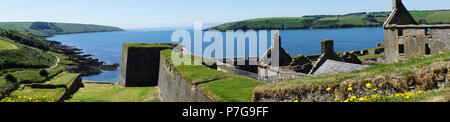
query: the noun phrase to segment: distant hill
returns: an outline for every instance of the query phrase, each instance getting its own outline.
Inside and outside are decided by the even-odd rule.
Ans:
[[[213,29],[222,31],[227,30],[240,30],[238,29],[246,30],[251,29],[258,30],[265,29],[269,30],[274,29],[286,30],[291,29],[302,29],[325,28],[339,28],[362,27],[381,27],[386,19],[389,17],[390,12],[363,12],[359,13],[354,13],[343,15],[312,15],[300,17],[281,17],[265,18],[253,19],[235,22],[226,23],[221,25],[215,26],[206,30],[213,30]],[[418,23],[425,24],[450,24],[450,10],[426,10],[424,11],[409,11]]]
[[[46,37],[55,35],[56,34],[66,34],[79,33],[96,32],[100,32],[119,31],[123,31],[123,29],[116,27],[99,25],[87,24],[79,24],[67,23],[45,22],[0,22],[0,27],[1,29],[12,30],[16,30],[16,31],[28,33],[34,35]]]

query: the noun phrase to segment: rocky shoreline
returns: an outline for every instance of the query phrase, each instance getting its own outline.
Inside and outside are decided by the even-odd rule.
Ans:
[[[72,46],[63,45],[61,42],[53,41],[49,40],[49,41],[55,52],[67,55],[69,59],[76,63],[74,65],[70,65],[69,68],[65,69],[65,71],[73,73],[80,73],[82,77],[83,76],[97,75],[103,72],[104,71],[116,71],[119,66],[120,65],[116,63],[111,65],[104,64],[106,63],[97,59],[95,59],[91,57],[93,55],[83,55],[82,49],[77,48]]]

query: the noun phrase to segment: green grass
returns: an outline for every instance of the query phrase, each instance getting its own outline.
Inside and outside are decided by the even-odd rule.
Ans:
[[[450,52],[448,51],[445,53],[427,57],[414,58],[407,61],[399,62],[392,64],[382,64],[371,67],[357,71],[343,73],[333,74],[328,74],[300,79],[296,80],[288,81],[275,84],[270,84],[258,87],[255,91],[260,92],[265,92],[269,91],[276,94],[284,92],[288,92],[300,90],[306,90],[314,86],[320,86],[324,87],[333,86],[338,86],[345,81],[350,81],[365,82],[361,78],[365,76],[387,75],[395,73],[403,73],[407,74],[411,70],[409,69],[426,67],[434,62],[450,61]]]
[[[171,46],[172,45],[165,44],[151,43],[153,44],[145,43],[124,43],[123,46],[124,48],[135,47],[145,47],[143,48],[148,47],[157,47],[170,48]]]
[[[13,49],[17,49],[19,48],[15,45],[11,43],[0,39],[0,50],[8,50]]]
[[[382,54],[367,55],[363,56],[359,56],[357,57],[361,60],[366,60],[371,59],[380,58],[384,57],[384,53],[380,53]]]
[[[233,30],[244,29],[242,30],[253,29],[257,30],[266,29],[268,30],[273,29],[299,29],[322,28],[338,28],[361,27],[381,27],[384,22],[387,18],[391,12],[379,12],[375,13],[371,12],[369,13],[355,13],[337,16],[338,15],[322,16],[294,17],[280,17],[264,18],[252,19],[241,21],[227,23],[213,27],[209,28],[208,30],[214,29],[223,31],[226,30]],[[411,14],[415,19],[417,21],[423,22],[423,24],[450,24],[450,10],[427,10],[425,11],[410,11]]]
[[[47,89],[31,89],[30,87],[26,87],[22,90],[17,90],[11,93],[11,96],[20,96],[35,97],[44,98],[44,97],[51,100],[56,101],[61,97],[63,96],[65,92],[65,88]]]
[[[182,74],[192,84],[197,84],[199,89],[218,102],[252,102],[252,91],[256,86],[266,84],[256,80],[241,76],[239,76],[209,68],[203,65],[180,65],[175,67],[175,71]],[[172,50],[168,49],[162,51],[162,55],[171,63],[173,64],[171,56],[172,54]],[[190,59],[193,63],[195,58],[201,58],[194,56]]]
[[[450,102],[450,88],[443,88],[445,89],[440,89],[427,91],[423,93],[412,96],[407,99],[404,96],[400,97],[390,97],[382,96],[381,98],[377,99],[376,98],[376,102]]]
[[[33,82],[42,81],[46,80],[46,77],[42,76],[39,74],[39,70],[35,69],[23,69],[23,71],[18,71],[11,73],[14,77],[15,76],[20,82],[24,83],[22,82]]]
[[[235,77],[226,78],[212,82],[201,84],[198,87],[204,91],[208,96],[212,96],[213,99],[217,102],[251,102],[253,101],[252,97],[252,92],[255,87],[261,85],[265,84],[263,83],[246,77],[240,76],[233,76]]]
[[[450,11],[433,11],[429,16],[425,17],[425,19],[428,23],[441,24],[448,23],[446,24],[450,23]]]
[[[78,74],[74,73],[70,73],[64,72],[62,73],[61,73],[54,77],[54,78],[47,82],[43,83],[43,85],[65,85],[67,89],[68,88],[69,88],[74,81],[75,81],[78,76]]]
[[[67,101],[74,102],[160,102],[161,100],[159,97],[158,87],[121,87],[117,85],[107,84],[106,84],[85,83],[85,87],[80,89],[77,93],[75,93],[72,99],[71,99]]]
[[[0,93],[5,93],[5,92],[14,88],[14,84],[10,82],[6,81],[7,80],[2,77],[0,77]],[[1,94],[0,97],[2,97]]]
[[[19,87],[19,89],[11,93],[10,96],[22,97],[24,96],[36,98],[49,100],[56,101],[60,99],[66,92],[66,89],[70,87],[75,81],[78,76],[78,74],[64,72],[59,74],[49,81],[44,83],[34,83],[36,84],[49,85],[53,85],[58,86],[63,85],[67,87],[60,87],[52,89],[50,88],[32,88],[23,84]],[[20,77],[38,77],[36,76],[30,76],[25,75]],[[43,102],[42,100],[39,102]]]
[[[0,69],[19,68],[46,68],[52,66],[56,61],[56,57],[51,54],[50,52],[46,52],[36,48],[25,45],[19,44],[20,43],[15,43],[12,41],[6,38],[2,37],[0,37],[0,39],[7,40],[9,40],[9,43],[15,44],[18,48],[19,49],[9,50],[0,50]]]

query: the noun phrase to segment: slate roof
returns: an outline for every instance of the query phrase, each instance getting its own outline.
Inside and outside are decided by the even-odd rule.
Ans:
[[[363,65],[348,63],[339,61],[331,60],[327,60],[315,73],[314,71],[314,75],[316,75],[327,74],[332,73],[349,72],[357,70],[360,70],[368,67],[370,66],[364,65]]]

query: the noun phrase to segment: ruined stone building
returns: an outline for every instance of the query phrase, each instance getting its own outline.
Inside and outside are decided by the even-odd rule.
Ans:
[[[403,4],[401,0],[393,0],[393,10],[383,26],[384,28],[385,52],[385,63],[392,63],[404,59],[408,59],[414,56],[421,56],[435,54],[446,50],[448,46],[450,46],[450,24],[428,25],[421,25],[417,23],[411,15]]]

